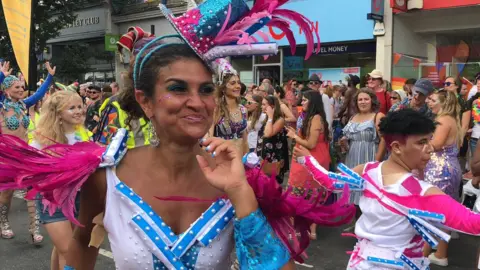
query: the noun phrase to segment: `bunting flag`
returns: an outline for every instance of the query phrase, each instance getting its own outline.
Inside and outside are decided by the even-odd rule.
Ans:
[[[456,63],[458,74],[459,75],[461,74],[464,69],[466,64],[462,62],[458,63]]]
[[[437,62],[436,65],[436,70],[439,75],[442,68],[443,68],[444,64],[443,62]]]
[[[402,58],[402,54],[398,53],[394,53],[393,64],[396,65],[397,65],[397,64],[400,60]]]
[[[414,58],[413,61],[413,65],[414,69],[418,69],[419,66],[422,61],[421,59]]]
[[[13,49],[17,62],[24,77],[28,84],[29,72],[30,48],[31,20],[32,0],[2,0],[3,9],[6,23]]]

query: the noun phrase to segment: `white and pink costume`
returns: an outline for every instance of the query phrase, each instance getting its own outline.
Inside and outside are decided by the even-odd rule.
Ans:
[[[438,238],[449,242],[450,236],[439,228],[480,236],[480,214],[475,213],[452,199],[447,195],[438,195],[424,196],[426,192],[432,185],[419,180],[411,174],[405,174],[402,180],[393,185],[384,186],[381,171],[382,163],[375,162],[366,164],[361,177],[341,163],[338,168],[343,174],[338,174],[327,171],[320,166],[312,156],[300,157],[299,162],[308,168],[318,182],[329,189],[343,189],[346,184],[353,190],[363,190],[359,206],[362,211],[362,215],[356,224],[355,233],[359,240],[352,253],[347,269],[413,269],[418,270],[429,269],[429,260],[423,257],[422,248],[425,241],[434,247],[438,244]]]

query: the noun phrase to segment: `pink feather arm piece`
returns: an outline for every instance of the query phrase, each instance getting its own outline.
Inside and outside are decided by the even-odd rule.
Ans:
[[[334,181],[328,177],[328,175],[325,169],[320,165],[316,159],[311,156],[306,156],[302,158],[304,162],[300,163],[305,166],[309,172],[313,175],[314,180],[319,184],[324,187],[328,190],[333,190],[334,188]]]
[[[328,192],[321,192],[313,191],[313,194],[306,194],[299,196],[292,194],[291,189],[283,190],[274,178],[266,176],[260,169],[256,168],[251,169],[247,168],[246,171],[247,178],[254,191],[261,210],[276,233],[289,250],[292,258],[299,262],[303,262],[302,256],[309,244],[309,238],[308,233],[310,225],[313,223],[326,226],[339,226],[347,223],[351,221],[355,214],[355,207],[349,204],[349,195],[348,186],[344,191],[342,197],[334,203],[330,205],[323,205],[323,201],[331,194]],[[299,240],[295,238],[296,233],[300,233]],[[294,239],[293,244],[289,240],[289,235]]]
[[[480,214],[473,212],[449,196],[447,195],[440,195],[422,196],[418,195],[400,196],[383,191],[382,194],[397,203],[407,208],[414,209],[442,214],[445,216],[445,220],[444,225],[452,229],[468,234],[480,236]]]
[[[48,147],[42,150],[38,150],[30,146],[25,142],[14,136],[4,135],[0,135],[0,190],[32,188],[27,194],[26,199],[35,199],[38,193],[42,196],[50,214],[53,214],[58,207],[68,219],[77,225],[80,225],[74,216],[75,208],[75,198],[80,188],[85,182],[91,174],[93,174],[101,162],[101,157],[105,149],[97,144],[88,142],[71,145],[56,144]]]

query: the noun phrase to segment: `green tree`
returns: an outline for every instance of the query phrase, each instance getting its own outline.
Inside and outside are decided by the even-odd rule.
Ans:
[[[46,48],[47,40],[57,37],[59,35],[59,31],[76,19],[76,16],[73,11],[84,3],[83,1],[61,0],[32,0],[33,17],[35,37],[35,43],[34,41],[36,55],[40,55],[44,50]],[[9,36],[3,11],[3,7],[0,0],[0,56],[12,62],[13,66],[18,68],[14,55],[13,50]]]
[[[64,45],[62,53],[60,57],[56,58],[57,71],[58,77],[62,78],[62,82],[74,81],[77,79],[79,74],[84,74],[89,70],[89,66],[87,62],[88,54],[88,43],[80,43],[76,42],[65,46]]]

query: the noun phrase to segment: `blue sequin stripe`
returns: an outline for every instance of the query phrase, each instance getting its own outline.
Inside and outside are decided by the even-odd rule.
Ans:
[[[120,192],[127,198],[134,203],[140,208],[148,215],[161,231],[165,235],[166,239],[163,236],[162,238],[169,241],[168,244],[170,245],[174,243],[178,238],[173,232],[170,227],[166,225],[162,218],[156,214],[150,206],[146,203],[130,188],[122,182],[118,183],[115,188]]]
[[[186,232],[179,239],[172,248],[172,252],[178,257],[181,257],[194,243],[201,232],[206,229],[206,226],[223,207],[227,207],[223,199],[219,199],[213,204],[209,207],[207,211],[204,212],[198,220],[194,222]]]
[[[159,250],[159,251],[164,257],[166,261],[161,261],[166,265],[168,269],[177,269],[184,270],[186,269],[182,262],[175,256],[167,245],[153,229],[151,228],[149,223],[140,215],[137,215],[132,218],[132,220],[137,227],[135,230],[139,233],[144,233],[150,240]],[[152,251],[155,252],[155,250]]]
[[[99,167],[109,167],[117,165],[121,160],[126,153],[127,149],[128,134],[127,130],[122,128],[118,130],[112,141],[107,147],[105,151],[102,156],[102,162]]]
[[[339,171],[361,182],[365,181],[362,177],[342,163],[340,163],[337,168],[338,168]]]
[[[421,218],[413,216],[407,216],[411,219],[408,220],[412,220],[427,231],[428,232],[441,239],[447,242],[450,240],[450,235],[449,235],[440,229]],[[441,225],[440,223],[439,226]]]
[[[401,260],[413,270],[421,270],[421,268],[420,268],[414,263],[409,258],[403,254],[401,254],[400,259]],[[429,269],[428,265],[426,269],[423,270],[429,270]]]
[[[423,211],[416,209],[410,209],[408,213],[410,215],[416,216],[427,220],[431,220],[443,223],[445,222],[445,215],[437,213],[427,211]]]
[[[328,175],[329,178],[337,180],[348,184],[352,186],[355,186],[362,189],[364,181],[363,179],[356,179],[351,177],[329,172]]]
[[[377,264],[387,266],[391,268],[400,269],[404,269],[404,263],[401,261],[391,260],[368,256],[367,259],[367,261]]]
[[[352,191],[363,191],[364,189],[364,187],[359,187],[355,185],[349,184],[347,184],[349,186],[349,190]],[[342,183],[338,182],[335,182],[333,186],[335,188],[333,189],[343,190],[346,184]]]
[[[449,241],[449,238],[445,239],[441,236],[435,233],[431,230],[417,221],[414,217],[407,217],[409,221],[422,238],[431,246],[435,248],[438,244],[438,242],[432,235],[432,234],[443,240],[447,242]]]
[[[230,222],[233,218],[235,213],[235,211],[232,205],[230,205],[230,207],[226,209],[225,213],[224,214],[220,216],[219,220],[208,230],[199,238],[199,242],[200,242],[205,246],[209,245],[220,233]]]
[[[166,269],[166,268],[163,263],[162,263],[160,259],[158,259],[153,253],[152,255],[153,265],[153,269],[156,270],[162,270]]]

